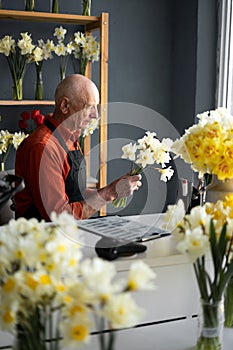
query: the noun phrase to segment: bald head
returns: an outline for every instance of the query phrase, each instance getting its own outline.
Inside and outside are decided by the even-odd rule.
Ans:
[[[97,106],[99,103],[99,93],[97,88],[95,84],[89,79],[82,75],[74,74],[69,76],[60,82],[56,89],[55,94],[55,108],[53,116],[59,123],[65,123],[63,125],[71,130],[79,129],[84,130],[90,122],[91,120],[98,117],[98,113]]]
[[[56,106],[59,106],[61,100],[65,97],[69,99],[73,103],[77,106],[80,106],[81,109],[86,105],[91,94],[92,95],[98,95],[98,90],[96,86],[91,80],[84,76],[79,74],[74,74],[67,77],[59,83],[59,84],[56,89],[55,94],[55,102]]]

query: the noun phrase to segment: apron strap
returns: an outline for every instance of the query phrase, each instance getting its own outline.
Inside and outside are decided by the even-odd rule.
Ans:
[[[69,151],[69,150],[65,142],[59,133],[56,129],[54,125],[47,119],[46,119],[44,123],[54,134],[54,135],[59,141],[61,145],[65,150],[68,155]]]

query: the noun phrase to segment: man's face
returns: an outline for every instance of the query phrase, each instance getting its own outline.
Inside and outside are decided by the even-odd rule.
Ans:
[[[87,127],[91,120],[92,119],[97,119],[98,117],[98,109],[97,107],[99,103],[99,94],[97,90],[93,89],[94,90],[87,94],[86,99],[85,98],[86,102],[84,105],[75,105],[75,103],[71,102],[70,106],[70,110],[71,116],[67,119],[69,119],[69,125],[70,123],[69,129],[74,130],[78,130],[82,131]]]

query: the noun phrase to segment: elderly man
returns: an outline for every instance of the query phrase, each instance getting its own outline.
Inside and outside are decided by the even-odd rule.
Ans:
[[[86,189],[86,178],[85,161],[77,141],[79,136],[93,118],[98,118],[97,106],[99,102],[99,94],[96,85],[90,80],[82,75],[74,74],[61,81],[55,92],[55,109],[53,115],[48,117],[43,125],[38,128],[26,139],[22,142],[16,153],[15,173],[25,180],[25,188],[15,195],[16,217],[22,216],[28,218],[34,217],[50,221],[50,215],[52,211],[59,213],[66,211],[73,214],[76,219],[85,219],[90,217],[103,206],[115,199],[130,195],[141,186],[141,175],[129,176],[123,176],[105,187],[97,190]]]

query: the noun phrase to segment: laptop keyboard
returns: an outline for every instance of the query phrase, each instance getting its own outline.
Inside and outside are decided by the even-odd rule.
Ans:
[[[78,226],[82,229],[104,237],[113,238],[118,240],[129,241],[144,241],[159,238],[163,236],[169,235],[170,233],[161,229],[161,228],[148,225],[122,217],[118,216],[107,216],[93,219],[83,220],[78,221]]]

